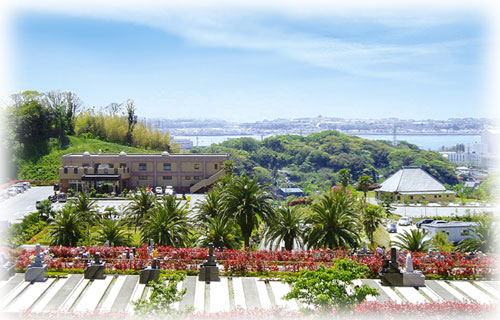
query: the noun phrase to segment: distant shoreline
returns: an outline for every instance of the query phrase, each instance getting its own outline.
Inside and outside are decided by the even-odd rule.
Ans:
[[[200,137],[217,136],[257,136],[264,135],[262,136],[275,135],[301,135],[298,133],[256,133],[248,134],[244,133],[222,134],[188,134],[184,133],[178,136]],[[482,133],[401,133],[397,132],[395,136],[480,136]],[[393,134],[392,132],[380,133],[361,133],[357,132],[357,133],[342,132],[340,133],[359,136],[388,136],[388,135],[392,136]],[[319,133],[318,131],[314,133]],[[169,134],[173,135],[172,133]]]

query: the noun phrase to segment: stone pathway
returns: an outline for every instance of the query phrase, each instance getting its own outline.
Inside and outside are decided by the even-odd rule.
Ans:
[[[40,313],[57,311],[78,313],[85,312],[133,312],[133,302],[141,298],[147,298],[151,293],[150,288],[140,284],[138,275],[107,275],[105,279],[91,281],[84,279],[82,274],[74,274],[58,279],[51,278],[46,281],[32,284],[24,281],[24,274],[17,274],[7,281],[0,281],[0,309],[7,313],[16,313],[26,311]],[[258,278],[233,278],[221,277],[221,282],[206,283],[197,281],[197,277],[189,276],[179,285],[179,289],[186,288],[187,292],[182,301],[173,306],[179,310],[192,305],[196,311],[209,312],[229,311],[238,306],[246,309],[261,308],[270,308],[277,305],[297,310],[302,307],[299,302],[283,300],[283,296],[290,291],[289,285],[278,281],[266,282]],[[356,284],[366,284],[379,290],[380,295],[376,297],[368,297],[368,300],[384,302],[390,300],[400,303],[404,302],[419,303],[447,301],[476,301],[480,303],[498,303],[500,299],[500,281],[444,281],[426,280],[426,287],[417,289],[410,287],[382,287],[379,280],[364,279],[356,280]]]

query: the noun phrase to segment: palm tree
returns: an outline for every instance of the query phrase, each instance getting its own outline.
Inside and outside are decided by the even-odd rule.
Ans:
[[[134,194],[132,198],[132,202],[128,205],[126,210],[128,214],[135,222],[135,230],[137,230],[137,227],[141,225],[143,219],[148,217],[151,211],[155,207],[156,199],[153,194],[146,192],[145,188],[142,187],[139,189],[140,193],[138,194]]]
[[[71,203],[74,209],[74,212],[80,215],[83,223],[85,224],[87,231],[87,240],[89,246],[90,244],[90,230],[94,223],[98,219],[95,201],[91,200],[90,195],[81,191],[77,196],[76,201]]]
[[[130,235],[125,232],[125,224],[120,220],[106,219],[102,219],[99,226],[98,235],[96,240],[100,243],[104,243],[109,240],[109,246],[128,246],[131,244]]]
[[[472,252],[479,251],[487,253],[492,253],[497,252],[499,243],[498,236],[498,226],[494,226],[492,219],[485,219],[480,221],[477,225],[471,227],[468,231],[469,233],[473,233],[473,237],[465,239],[459,242],[457,246],[457,250],[463,252]]]
[[[396,235],[399,241],[392,241],[392,245],[398,246],[402,250],[407,250],[413,252],[417,252],[426,251],[429,247],[429,242],[424,242],[424,238],[427,233],[427,231],[420,232],[418,229],[412,229],[409,233],[406,229],[403,234]]]
[[[239,226],[244,240],[245,248],[249,248],[251,233],[258,226],[259,218],[265,222],[271,221],[273,211],[270,202],[270,197],[265,191],[263,187],[258,183],[256,178],[251,179],[244,175],[240,177],[234,177],[231,181],[224,189],[222,193],[221,202],[224,214],[227,217],[234,220]]]
[[[284,243],[286,250],[292,250],[294,242],[297,242],[301,247],[303,246],[304,226],[304,213],[299,206],[288,206],[283,208],[279,208],[276,212],[275,216],[269,224],[265,233],[266,245],[275,243],[275,248],[278,249],[282,241]]]
[[[167,196],[163,198],[163,202],[159,202],[149,213],[149,215],[145,220],[141,227],[141,241],[144,243],[151,239],[156,243],[160,245],[179,247],[186,247],[187,244],[191,235],[189,220],[187,216],[187,211],[184,206],[179,206],[180,202],[176,201],[175,196]]]
[[[361,223],[370,242],[373,243],[373,235],[378,227],[382,225],[383,221],[384,211],[380,206],[369,204],[363,208],[361,212]]]
[[[319,203],[315,203],[311,206],[312,214],[308,221],[310,227],[310,231],[307,235],[307,243],[309,247],[317,247],[334,248],[338,247],[349,248],[353,248],[357,247],[360,241],[358,224],[359,218],[355,210],[355,203],[351,196],[343,190],[336,190],[326,193],[319,201]]]
[[[222,216],[217,216],[213,217],[207,216],[205,221],[202,225],[201,230],[202,234],[198,240],[198,247],[208,247],[208,244],[211,243],[216,247],[224,247],[230,249],[239,249],[241,246],[241,237],[237,227],[232,220],[226,217]]]
[[[444,232],[439,232],[437,233],[431,238],[429,247],[432,249],[436,249],[443,252],[449,252],[454,250],[453,244],[449,241],[446,232],[442,231]]]
[[[370,176],[364,175],[362,176],[360,176],[358,180],[358,188],[363,192],[365,201],[366,201],[367,193],[373,181],[372,180]]]
[[[208,221],[208,218],[211,217],[213,218],[222,215],[222,209],[220,200],[221,198],[220,192],[216,190],[212,189],[212,190],[206,193],[204,200],[198,203],[195,208],[198,212],[198,217],[199,221],[204,221],[204,222]]]
[[[74,206],[68,205],[69,206],[64,206],[61,210],[56,212],[54,220],[51,221],[50,226],[49,232],[51,240],[51,245],[56,246],[60,245],[65,246],[76,246],[82,237],[82,216],[74,210]]]
[[[350,169],[345,168],[340,170],[339,169],[338,173],[341,183],[345,189],[349,185],[351,178],[352,180],[352,176],[350,173]]]

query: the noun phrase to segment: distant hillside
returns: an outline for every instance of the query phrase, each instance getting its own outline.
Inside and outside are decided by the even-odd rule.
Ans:
[[[340,133],[336,131],[325,131],[304,137],[297,135],[283,135],[271,137],[260,141],[250,138],[241,138],[227,141],[204,148],[195,148],[192,152],[224,152],[230,154],[236,171],[258,176],[260,181],[271,185],[275,187],[286,186],[291,182],[310,192],[328,188],[333,184],[337,183],[338,179],[336,172],[343,168],[350,168],[355,181],[362,175],[370,175],[374,181],[381,181],[404,166],[420,166],[442,182],[452,185],[459,183],[453,165],[438,153],[423,150],[412,144],[402,141],[396,148],[388,141],[374,141]]]
[[[18,174],[18,179],[39,180],[58,180],[58,169],[61,165],[61,158],[64,154],[73,153],[81,153],[87,151],[97,153],[100,149],[102,153],[119,153],[120,151],[124,151],[128,153],[136,153],[157,152],[159,151],[146,150],[103,141],[95,139],[85,139],[72,136],[69,136],[69,145],[64,149],[59,148],[57,143],[51,146],[49,153],[43,156],[35,162],[29,161],[21,161],[20,164]]]

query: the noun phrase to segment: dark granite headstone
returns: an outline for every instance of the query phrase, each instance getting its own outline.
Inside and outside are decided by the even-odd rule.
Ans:
[[[213,281],[220,281],[217,264],[216,263],[214,255],[213,257],[214,247],[210,242],[209,247],[209,254],[206,261],[200,266],[199,276],[198,280],[201,281],[206,281],[207,283]]]
[[[101,261],[99,252],[96,252],[95,257],[95,261],[92,263],[86,264],[86,266],[84,270],[84,278],[93,280],[96,279],[104,279],[105,277],[104,273],[105,267],[105,263]]]
[[[382,265],[382,269],[380,275],[382,285],[387,286],[421,287],[425,285],[425,276],[419,271],[413,271],[411,256],[410,255],[407,261],[409,271],[403,272],[399,269],[397,261],[397,249],[393,247],[391,250],[391,260],[384,259]]]

